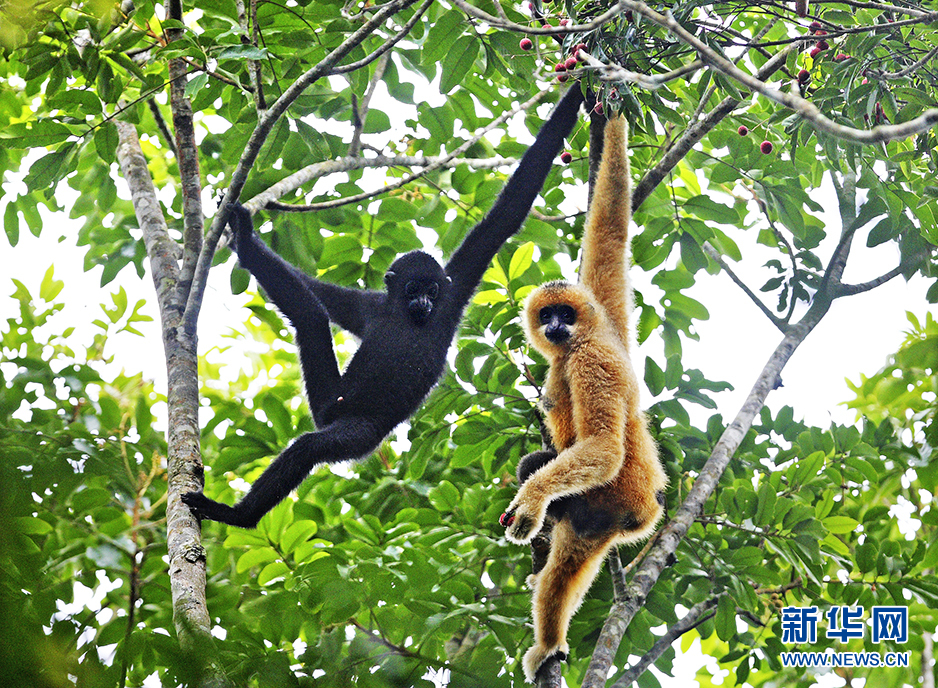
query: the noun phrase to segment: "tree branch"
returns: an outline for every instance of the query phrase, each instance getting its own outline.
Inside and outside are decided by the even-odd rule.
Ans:
[[[658,185],[677,165],[698,142],[739,105],[740,100],[728,96],[701,119],[690,125],[683,134],[652,169],[647,171],[633,192],[632,201],[633,213],[646,200]],[[763,80],[785,65],[789,53],[800,49],[800,44],[795,43],[788,46],[770,59],[757,71],[756,78]]]
[[[575,32],[588,32],[599,28],[622,13],[624,7],[621,2],[615,5],[588,23],[562,26],[547,26],[537,27],[518,24],[489,14],[469,4],[464,0],[454,0],[454,4],[467,14],[483,21],[497,28],[524,33],[531,35],[554,35]]]
[[[736,283],[753,302],[766,316],[772,323],[772,324],[784,334],[787,326],[785,322],[774,314],[771,311],[747,285],[742,281],[722,258],[718,251],[708,242],[703,247],[704,252],[724,270],[734,283]]]
[[[168,465],[167,542],[174,623],[182,648],[189,656],[205,663],[211,678],[224,681],[214,666],[210,632],[211,624],[205,600],[205,554],[201,544],[199,522],[179,499],[181,494],[202,489],[195,472],[201,469],[199,446],[197,353],[194,339],[180,336],[181,304],[174,299],[180,270],[174,256],[178,247],[169,235],[134,125],[118,120],[115,124],[118,131],[117,157],[124,177],[128,184],[137,218],[140,224],[158,299],[168,375]]]
[[[381,57],[369,83],[368,88],[362,101],[359,106],[354,108],[354,117],[356,124],[348,152],[349,156],[358,156],[361,149],[361,138],[371,101],[378,83],[382,79],[390,57],[390,53],[384,53]]]
[[[938,108],[929,109],[915,119],[896,125],[880,125],[866,131],[838,124],[823,115],[813,103],[791,93],[783,92],[768,86],[760,79],[744,72],[714,50],[688,32],[669,12],[664,16],[637,0],[619,0],[617,7],[628,9],[642,15],[652,22],[670,31],[684,43],[693,48],[707,65],[742,84],[751,90],[779,103],[810,122],[819,130],[832,136],[862,144],[869,144],[904,138],[926,131],[938,123]],[[932,14],[938,19],[938,11],[922,18],[908,21],[920,22],[929,20]]]
[[[249,172],[270,132],[277,121],[308,86],[329,73],[341,59],[358,46],[393,14],[415,3],[418,0],[392,0],[380,8],[370,19],[317,64],[297,79],[260,118],[232,175],[231,182],[206,237],[199,258],[185,310],[183,326],[191,336],[194,332],[212,260],[220,238],[228,219],[230,203],[239,197]]]
[[[366,66],[386,53],[406,36],[427,10],[434,0],[424,0],[423,4],[417,9],[414,15],[404,26],[401,30],[371,54],[362,59],[355,62],[337,67],[332,70],[331,74],[340,74],[352,72]]]
[[[408,160],[407,165],[427,164],[422,170],[408,175],[378,190],[315,204],[286,206],[272,202],[277,196],[297,187],[309,180],[299,181],[309,174],[321,175],[341,170],[342,165],[349,165],[348,169],[355,169],[355,164],[361,164],[361,167],[388,166],[402,163],[389,161],[386,165],[377,165],[371,161],[379,158],[364,160],[356,158],[316,163],[286,178],[263,193],[251,200],[252,208],[268,207],[294,211],[309,211],[335,207],[365,200],[401,187],[438,169],[449,166],[457,157],[483,138],[485,134],[499,126],[519,112],[529,110],[551,91],[543,90],[524,103],[501,115],[449,154],[426,164],[428,159],[397,157],[388,160]],[[503,164],[502,159],[492,159],[492,166]],[[468,164],[476,164],[476,160],[468,159]]]
[[[612,688],[630,688],[648,668],[652,664],[670,647],[674,641],[714,616],[716,612],[711,610],[717,605],[720,596],[718,595],[697,604],[688,611],[682,619],[672,626],[668,628],[666,632],[638,662],[633,665],[613,684]]]

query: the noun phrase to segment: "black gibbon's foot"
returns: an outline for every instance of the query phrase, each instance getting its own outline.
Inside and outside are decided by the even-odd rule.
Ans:
[[[244,528],[253,528],[257,526],[257,521],[252,522],[240,515],[236,509],[207,498],[203,493],[195,492],[189,492],[181,496],[182,501],[201,519],[217,521]]]

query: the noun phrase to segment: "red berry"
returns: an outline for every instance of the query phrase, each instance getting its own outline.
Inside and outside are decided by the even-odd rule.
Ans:
[[[805,69],[801,69],[798,74],[797,78],[799,83],[803,83],[807,82],[810,78],[810,73]]]
[[[593,108],[593,112],[597,114],[603,114],[603,106],[601,102],[597,102]]]
[[[819,47],[816,46],[810,50],[809,54],[812,58],[816,58],[822,51]]]
[[[532,39],[525,37],[527,38],[522,38],[519,44],[520,49],[524,51],[529,51],[533,49],[534,45]]]
[[[565,73],[561,73],[557,78],[559,83],[564,83],[569,79],[569,75]]]
[[[838,53],[834,58],[835,61],[843,61],[851,58],[850,57],[850,56],[846,54],[842,53]]]
[[[560,62],[555,65],[554,70],[556,72],[562,72],[566,71],[566,67],[564,62]]]
[[[809,25],[809,29],[812,31],[817,31],[822,29],[822,25],[818,22],[814,21]]]
[[[861,80],[861,85],[864,85],[868,83],[868,79],[865,77]]]
[[[760,149],[763,154],[768,154],[772,152],[773,148],[773,144],[768,141],[763,141],[760,146]]]
[[[570,57],[565,61],[564,65],[567,70],[572,70],[576,68],[578,61],[575,57]]]
[[[829,44],[826,40],[820,40],[816,45],[816,49],[817,47],[820,51],[824,51],[828,49],[829,49],[830,45]]]
[[[744,125],[741,125],[738,129],[738,134],[741,136],[747,136],[749,132],[748,128]]]
[[[560,156],[561,161],[565,164],[569,164],[572,160],[572,154],[568,151],[563,151]]]

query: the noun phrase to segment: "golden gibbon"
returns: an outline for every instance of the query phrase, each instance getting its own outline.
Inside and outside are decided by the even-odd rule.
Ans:
[[[649,537],[662,515],[667,479],[639,404],[639,382],[630,358],[629,323],[633,298],[628,277],[628,228],[631,216],[630,183],[626,145],[627,130],[623,116],[606,123],[602,159],[584,235],[579,284],[548,282],[531,293],[524,306],[523,323],[529,343],[546,358],[550,366],[540,401],[554,450],[537,451],[523,458],[518,466],[519,491],[502,518],[508,541],[521,544],[532,542],[549,516],[552,529],[546,563],[528,579],[533,591],[534,644],[525,655],[522,668],[531,682],[542,664],[554,654],[564,659],[569,651],[566,639],[569,624],[610,549],[617,544],[633,543]]]

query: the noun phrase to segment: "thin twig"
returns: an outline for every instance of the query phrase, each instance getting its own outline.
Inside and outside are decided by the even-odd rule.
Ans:
[[[408,34],[413,27],[420,19],[434,0],[424,0],[423,4],[416,10],[414,15],[402,28],[399,32],[389,39],[371,54],[355,62],[337,67],[332,70],[331,74],[340,74],[352,72],[366,66],[386,53]]]
[[[646,670],[653,663],[670,648],[673,642],[688,632],[694,629],[714,616],[716,612],[711,610],[717,605],[720,595],[710,598],[693,606],[679,621],[667,629],[664,635],[656,641],[652,648],[647,652],[634,664],[613,684],[612,688],[630,688]]]
[[[784,333],[787,326],[785,322],[774,314],[771,311],[761,300],[735,273],[723,259],[717,250],[708,242],[703,245],[704,252],[724,270],[733,282],[737,284],[757,307],[761,310],[777,329]]]

